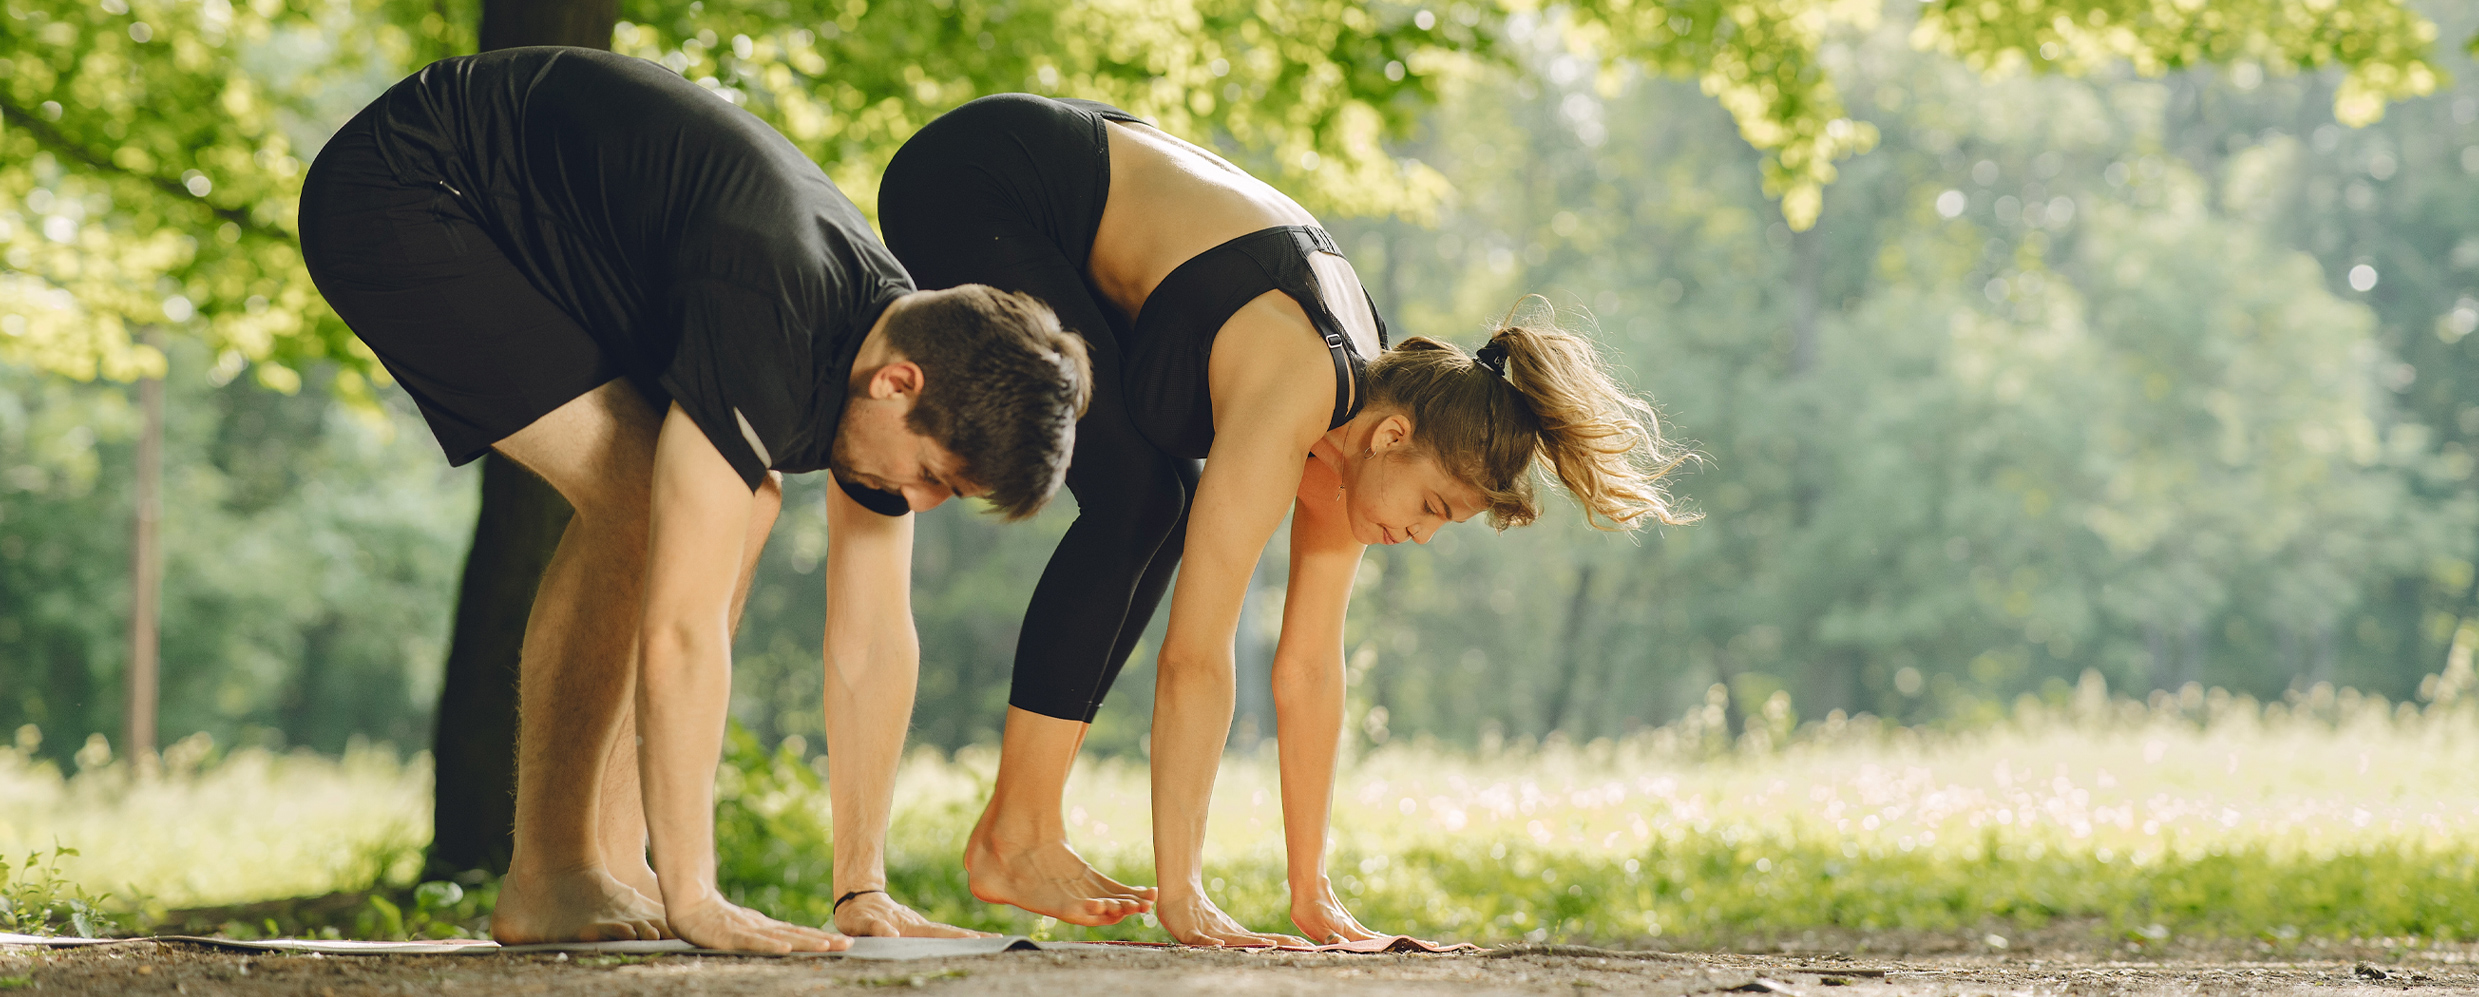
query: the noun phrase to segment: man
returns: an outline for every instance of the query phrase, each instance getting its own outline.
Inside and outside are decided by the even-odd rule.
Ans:
[[[907,597],[912,522],[907,514],[957,495],[981,495],[1012,519],[1032,514],[1060,485],[1091,378],[1082,346],[1037,300],[975,285],[922,294],[817,166],[756,118],[652,63],[584,49],[527,48],[445,60],[398,84],[332,138],[306,178],[300,218],[305,260],[324,294],[418,404],[454,464],[495,449],[546,479],[577,509],[543,578],[524,637],[515,850],[492,923],[502,942],[678,937],[711,948],[778,952],[843,948],[848,938],[774,920],[724,901],[715,887],[712,789],[729,690],[729,637],[781,498],[780,473],[831,468],[827,717],[836,829],[837,926],[871,934],[969,935],[919,917],[884,893],[883,838],[919,660]]]

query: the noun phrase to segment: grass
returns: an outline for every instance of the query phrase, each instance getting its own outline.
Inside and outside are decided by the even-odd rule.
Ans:
[[[2137,704],[2087,690],[2069,702],[2021,702],[2008,720],[1969,730],[1914,729],[1840,718],[1791,730],[1780,710],[1735,742],[1719,735],[1717,711],[1622,742],[1504,748],[1482,755],[1389,744],[1353,758],[1338,785],[1332,858],[1336,885],[1373,928],[1488,942],[1567,940],[1674,945],[1737,943],[1816,930],[1958,932],[1969,938],[2082,923],[2139,949],[2181,938],[2253,939],[2281,947],[2320,939],[2479,941],[2479,785],[2465,771],[2479,751],[2479,714],[2468,701],[2413,707],[2326,689],[2271,705],[2199,691]],[[363,914],[346,930],[369,934],[434,934],[487,907],[487,895],[424,896],[407,881],[425,815],[424,764],[366,750],[338,760],[241,752],[140,779],[111,764],[69,778],[0,749],[0,855],[56,840],[81,852],[59,860],[58,875],[134,907],[233,902],[393,883],[397,920]],[[768,751],[736,731],[720,786],[721,873],[731,894],[779,916],[819,924],[832,904],[826,795],[800,744]],[[917,755],[907,762],[889,856],[896,894],[936,916],[975,926],[1061,938],[1161,938],[1136,920],[1111,929],[1077,929],[971,900],[957,858],[995,764],[988,751]],[[1271,751],[1232,757],[1218,780],[1207,867],[1223,904],[1249,925],[1288,928]],[[1099,760],[1080,766],[1070,788],[1074,844],[1115,876],[1151,882],[1143,765]]]
[[[410,877],[428,832],[429,772],[426,756],[404,761],[389,749],[355,746],[341,758],[246,749],[223,753],[201,734],[170,745],[144,775],[111,754],[98,737],[78,754],[76,775],[13,748],[0,748],[0,857],[68,847],[35,875],[22,878],[119,898],[111,905],[127,922],[149,922],[171,909],[324,893]]]

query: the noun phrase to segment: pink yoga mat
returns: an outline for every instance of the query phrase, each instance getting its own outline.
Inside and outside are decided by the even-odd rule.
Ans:
[[[1359,941],[1307,946],[1294,945],[1229,947],[1239,951],[1262,952],[1338,952],[1362,954],[1443,954],[1484,951],[1474,943],[1441,943],[1398,935]],[[1156,948],[1190,948],[1173,942],[1099,941],[1090,944]]]

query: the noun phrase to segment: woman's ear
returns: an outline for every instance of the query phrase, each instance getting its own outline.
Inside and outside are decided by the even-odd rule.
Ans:
[[[1409,445],[1412,432],[1412,425],[1409,419],[1400,413],[1392,413],[1383,418],[1373,430],[1369,446],[1375,452],[1383,453]]]

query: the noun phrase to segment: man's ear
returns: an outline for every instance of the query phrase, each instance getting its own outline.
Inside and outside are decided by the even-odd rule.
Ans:
[[[917,396],[924,384],[924,375],[918,365],[908,360],[899,359],[883,365],[870,375],[867,385],[868,397],[882,400],[907,395]]]

